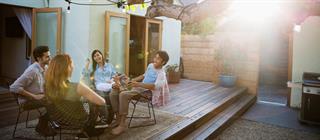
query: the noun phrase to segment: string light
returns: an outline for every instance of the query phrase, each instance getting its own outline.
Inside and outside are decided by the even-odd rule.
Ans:
[[[70,5],[73,4],[77,5],[92,6],[110,6],[112,5],[122,9],[122,12],[131,11],[129,10],[133,11],[136,11],[136,6],[132,5],[129,5],[126,0],[117,0],[119,1],[105,0],[110,3],[91,3],[91,0],[88,2],[90,3],[84,3],[74,2],[70,0],[66,0],[64,1],[68,3],[67,11],[66,9],[67,13],[70,13],[71,11]],[[142,10],[146,9],[147,6],[146,3],[150,3],[153,1],[149,0],[151,1],[144,2],[141,4],[140,9]]]
[[[301,25],[295,24],[294,25],[294,29],[293,30],[297,32],[300,32],[301,30]]]
[[[72,12],[70,10],[70,4],[69,2],[67,9],[67,13],[68,13]]]

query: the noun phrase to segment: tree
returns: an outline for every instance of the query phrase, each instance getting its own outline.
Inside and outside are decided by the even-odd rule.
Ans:
[[[200,3],[195,3],[185,6],[177,5],[173,4],[173,0],[152,0],[151,6],[149,6],[147,10],[146,17],[155,18],[153,17],[164,16],[180,20],[184,23],[193,23],[204,19],[211,16],[216,16],[222,14],[234,0],[205,0]],[[309,16],[320,16],[320,1],[316,0],[292,0],[288,2],[281,2],[286,6],[283,8],[287,9],[290,17],[291,15],[291,20],[296,20],[303,15],[307,14],[307,16],[302,17],[304,21],[304,19]],[[191,0],[179,0],[183,2],[181,3],[186,2]],[[198,0],[193,0],[191,1],[195,2]],[[144,0],[139,0],[142,2]],[[295,21],[290,21],[293,22]]]
[[[216,16],[222,13],[223,13],[223,11],[227,9],[232,0],[206,0],[200,3],[194,3],[187,6],[185,6],[177,5],[173,4],[173,0],[152,0],[151,4],[148,8],[146,13],[146,17],[155,18],[153,17],[163,16],[176,19],[182,21],[182,23],[190,23],[203,20],[203,19],[208,17],[211,16]]]

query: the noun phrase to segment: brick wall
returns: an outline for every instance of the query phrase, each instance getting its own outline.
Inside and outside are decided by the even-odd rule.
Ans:
[[[184,66],[184,76],[189,79],[208,81],[211,81],[216,84],[218,83],[218,79],[219,73],[216,68],[217,67],[217,63],[214,58],[215,52],[215,48],[224,45],[232,45],[232,47],[238,47],[241,52],[238,52],[245,54],[246,58],[241,60],[237,59],[231,60],[236,62],[235,69],[235,74],[237,77],[237,85],[247,87],[250,94],[256,94],[257,92],[259,73],[259,56],[260,40],[259,35],[253,33],[243,32],[218,32],[213,35],[204,37],[202,37],[191,35],[183,35],[182,40],[181,55],[183,60]]]

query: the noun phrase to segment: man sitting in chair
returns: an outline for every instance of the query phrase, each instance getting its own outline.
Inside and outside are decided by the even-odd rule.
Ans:
[[[128,82],[128,87],[132,87],[132,90],[122,90],[121,85],[122,87],[120,80],[120,76],[114,76],[115,83],[111,92],[110,97],[111,103],[113,110],[116,114],[116,123],[117,127],[112,130],[112,134],[118,135],[125,131],[128,127],[126,123],[126,117],[128,113],[129,102],[132,97],[136,95],[141,94],[148,90],[152,90],[153,92],[152,99],[152,103],[157,106],[160,106],[166,104],[169,98],[169,90],[168,86],[167,81],[163,67],[168,62],[169,58],[168,54],[164,51],[158,51],[153,59],[153,63],[149,64],[147,69],[145,73],[135,78]],[[137,82],[142,81],[143,82]]]
[[[33,56],[35,60],[35,62],[27,68],[24,72],[10,87],[10,92],[16,93],[23,96],[18,96],[18,102],[20,103],[24,103],[24,105],[29,107],[32,108],[38,108],[42,106],[43,106],[40,101],[44,96],[43,91],[44,93],[44,73],[46,69],[46,65],[48,65],[50,61],[50,55],[49,48],[46,46],[38,46],[40,47],[36,47],[33,51]]]

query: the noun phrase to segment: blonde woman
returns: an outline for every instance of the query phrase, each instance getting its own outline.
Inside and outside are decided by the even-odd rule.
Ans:
[[[46,98],[51,106],[60,114],[60,116],[64,117],[64,123],[72,125],[80,126],[84,126],[86,122],[85,122],[89,117],[89,121],[92,111],[90,111],[90,115],[85,112],[81,112],[78,110],[84,110],[80,100],[81,97],[83,97],[93,104],[98,105],[105,105],[105,100],[84,84],[80,83],[74,83],[68,82],[72,74],[73,68],[73,63],[69,55],[65,54],[61,54],[63,55],[58,55],[54,57],[51,61],[45,74],[45,93]],[[81,103],[76,106],[72,106],[65,104],[69,102]]]

